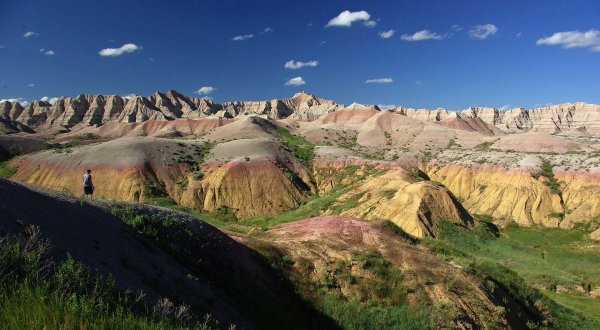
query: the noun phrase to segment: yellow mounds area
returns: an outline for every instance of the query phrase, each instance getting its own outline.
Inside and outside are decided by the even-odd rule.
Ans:
[[[328,162],[320,161],[315,164],[315,177],[318,185],[322,190],[340,184],[347,184],[351,186],[338,199],[338,204],[326,211],[325,214],[335,214],[337,210],[341,210],[340,214],[370,220],[389,220],[393,222],[409,234],[417,237],[434,236],[438,234],[438,222],[444,220],[460,224],[469,228],[474,224],[472,218],[449,191],[444,187],[425,180],[419,175],[418,170],[410,173],[401,167],[387,164],[378,165],[362,161],[349,162],[339,161]],[[340,176],[345,170],[348,175]],[[374,173],[369,176],[368,171]]]
[[[558,227],[571,228],[574,223],[588,221],[600,215],[600,179],[596,176],[584,173],[562,172],[556,172],[556,178],[561,183],[560,193],[554,192],[545,183],[548,179],[542,176],[536,178],[531,169],[513,169],[509,170],[498,167],[461,166],[456,164],[445,165],[429,164],[425,169],[431,180],[441,182],[457,196],[468,211],[473,214],[483,214],[488,215],[502,222],[511,220],[526,226],[537,224],[550,227]]]

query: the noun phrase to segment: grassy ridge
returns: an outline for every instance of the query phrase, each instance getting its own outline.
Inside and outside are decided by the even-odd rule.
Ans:
[[[176,309],[166,302],[162,305],[148,306],[140,302],[134,294],[116,291],[114,281],[110,278],[104,278],[92,272],[69,256],[63,261],[56,263],[46,257],[50,243],[42,239],[36,227],[26,227],[26,235],[11,235],[0,237],[0,324],[6,329],[39,328],[42,324],[45,328],[56,329],[93,328],[114,329],[211,329],[210,319],[206,319],[204,323],[187,324],[185,312],[176,316]]]

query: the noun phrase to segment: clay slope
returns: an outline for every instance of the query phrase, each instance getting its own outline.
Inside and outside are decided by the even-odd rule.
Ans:
[[[432,255],[424,249],[408,244],[398,236],[381,224],[368,223],[354,218],[337,216],[329,216],[302,220],[274,227],[258,238],[268,244],[272,244],[291,262],[289,271],[300,283],[314,287],[316,283],[323,283],[324,279],[328,279],[327,285],[319,291],[342,295],[345,299],[365,302],[371,299],[387,299],[377,297],[377,290],[364,289],[377,280],[367,264],[361,264],[361,255],[368,253],[375,255],[379,253],[401,271],[403,280],[400,284],[408,289],[405,297],[396,297],[396,304],[407,303],[427,310],[427,315],[433,318],[435,323],[434,327],[444,327],[453,326],[460,329],[492,328],[520,328],[527,322],[526,315],[510,297],[500,292],[489,292],[480,280]],[[452,312],[443,312],[444,308],[449,308]],[[453,283],[452,287],[448,286],[449,281]]]
[[[13,162],[18,169],[13,179],[58,190],[66,190],[75,195],[82,194],[81,178],[86,169],[92,170],[96,190],[95,195],[129,201],[144,201],[155,197],[168,196],[176,202],[193,209],[212,212],[224,207],[240,218],[275,213],[296,207],[314,190],[308,170],[277,142],[268,139],[240,140],[219,144],[208,154],[211,147],[208,142],[197,140],[176,140],[145,137],[123,138],[103,143],[68,149],[51,150],[24,157]],[[204,165],[204,156],[208,160]]]
[[[230,324],[249,329],[280,328],[281,324],[300,329],[310,328],[331,327],[329,321],[308,309],[281,278],[252,251],[210,226],[197,219],[182,213],[154,207],[104,202],[89,203],[64,194],[26,186],[0,179],[0,235],[23,233],[25,226],[32,225],[39,228],[43,239],[48,239],[52,245],[51,256],[60,260],[68,253],[76,260],[105,276],[111,275],[120,291],[131,290],[135,292],[142,290],[145,294],[143,298],[150,308],[161,298],[168,298],[177,305],[187,304],[193,316],[200,318],[209,313],[225,327]],[[133,230],[111,214],[115,208],[132,210],[136,213],[159,218],[171,222],[171,227],[162,227],[156,237],[171,237],[172,242],[158,242],[154,239],[145,239],[138,230]],[[185,252],[178,255],[172,253],[165,246]]]
[[[450,191],[444,187],[425,180],[417,169],[410,172],[399,166],[386,162],[380,163],[358,159],[336,159],[320,158],[314,162],[315,180],[322,194],[338,186],[347,186],[346,192],[337,198],[338,203],[325,212],[325,214],[341,214],[368,220],[388,220],[393,222],[409,234],[415,237],[434,237],[438,235],[439,221],[448,221],[459,224],[467,228],[472,228],[473,220],[469,214],[456,199]]]

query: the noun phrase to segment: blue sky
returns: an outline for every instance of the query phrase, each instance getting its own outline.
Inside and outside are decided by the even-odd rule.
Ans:
[[[600,104],[600,1],[509,0],[337,1],[245,1],[241,0],[201,1],[59,1],[0,0],[0,99],[36,100],[43,97],[74,96],[82,93],[127,95],[132,93],[145,95],[174,88],[185,95],[208,96],[219,102],[233,100],[259,100],[288,97],[300,90],[342,103],[393,104],[415,107],[461,109],[471,106],[533,106],[551,103],[583,101]]]

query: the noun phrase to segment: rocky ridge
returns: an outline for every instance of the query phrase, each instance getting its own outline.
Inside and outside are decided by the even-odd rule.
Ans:
[[[304,92],[297,93],[290,98],[261,101],[237,101],[218,103],[206,98],[189,97],[170,89],[165,93],[158,92],[146,97],[137,95],[123,97],[116,95],[98,95],[82,94],[76,97],[61,97],[53,104],[42,101],[35,101],[24,107],[19,103],[6,101],[0,103],[0,127],[4,133],[43,131],[49,129],[69,129],[75,125],[92,126],[100,126],[107,123],[139,123],[151,120],[165,121],[177,119],[197,119],[209,117],[224,118],[233,118],[242,115],[263,115],[272,119],[292,119],[306,121],[313,121],[333,112],[344,109],[361,112],[382,111],[379,107],[354,103],[347,107],[330,100],[321,99]],[[529,131],[556,132],[575,130],[591,133],[600,133],[600,105],[578,102],[552,105],[530,109],[516,108],[504,111],[488,107],[474,107],[458,111],[452,111],[442,108],[433,110],[408,108],[401,106],[386,110],[419,120],[437,123],[454,128],[479,126],[479,130],[490,130],[489,134],[498,133],[513,133]]]
[[[26,131],[30,129],[70,128],[79,124],[87,126],[98,126],[109,122],[126,123],[137,123],[152,120],[172,120],[180,118],[193,119],[208,117],[233,118],[242,115],[265,115],[272,119],[291,118],[306,120],[314,120],[323,114],[334,110],[339,107],[335,102],[317,98],[312,95],[304,93],[297,93],[293,97],[284,99],[275,99],[268,101],[241,101],[227,102],[220,104],[205,98],[198,98],[185,96],[173,90],[163,93],[157,92],[147,97],[139,96],[123,97],[116,95],[96,95],[82,94],[74,98],[68,97],[61,97],[53,104],[42,101],[35,101],[24,107],[19,103],[5,101],[0,104],[0,120],[7,131]]]

